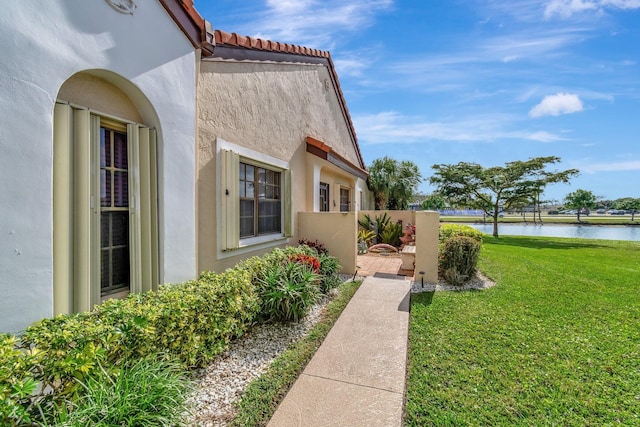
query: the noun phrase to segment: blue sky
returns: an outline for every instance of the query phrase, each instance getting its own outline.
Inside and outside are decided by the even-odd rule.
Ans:
[[[474,162],[487,166],[501,165],[509,161],[552,155],[563,159],[556,169],[578,168],[582,173],[569,184],[550,186],[544,196],[561,201],[567,193],[582,187],[605,199],[640,195],[640,0],[266,0],[195,0],[196,8],[217,29],[331,51],[367,165],[382,156],[415,161],[426,179],[419,189],[427,194],[433,190],[428,184],[432,164]]]

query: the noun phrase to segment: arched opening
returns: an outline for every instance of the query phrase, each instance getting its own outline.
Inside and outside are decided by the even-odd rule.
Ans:
[[[158,121],[153,108],[144,95],[130,82],[120,76],[104,70],[91,70],[75,74],[65,81],[59,90],[54,111],[53,154],[53,282],[55,314],[85,311],[104,300],[156,288],[159,281],[157,127]]]

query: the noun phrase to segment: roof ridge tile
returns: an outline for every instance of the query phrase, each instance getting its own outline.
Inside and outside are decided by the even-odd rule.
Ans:
[[[231,33],[221,30],[215,29],[214,34],[216,44],[223,44],[248,48],[255,49],[311,56],[326,58],[330,58],[330,52],[299,45],[297,45],[248,36],[244,36],[237,33]]]

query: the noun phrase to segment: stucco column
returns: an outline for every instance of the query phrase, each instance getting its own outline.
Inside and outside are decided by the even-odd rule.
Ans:
[[[438,251],[439,229],[439,213],[432,211],[417,211],[415,214],[416,236],[415,281],[419,281],[422,277],[425,282],[430,283],[436,283],[438,280]],[[424,272],[423,276],[419,272]]]

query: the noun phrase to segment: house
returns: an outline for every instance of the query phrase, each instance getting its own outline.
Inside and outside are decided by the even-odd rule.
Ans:
[[[304,236],[297,234],[296,212],[355,211],[372,202],[366,181],[368,176],[359,148],[355,133],[330,55],[326,52],[232,34],[216,30],[214,54],[201,60],[197,88],[198,128],[198,264],[200,269],[218,270],[232,266],[243,258],[282,244],[295,243]]]
[[[0,331],[19,331],[33,321],[56,314],[83,311],[105,299],[156,288],[158,284],[192,279],[203,269],[219,270],[276,246],[297,243],[298,212],[358,210],[371,200],[366,184],[366,171],[329,53],[214,31],[193,7],[191,0],[141,0],[46,1],[27,0],[7,3],[0,17],[2,60],[0,70]]]

